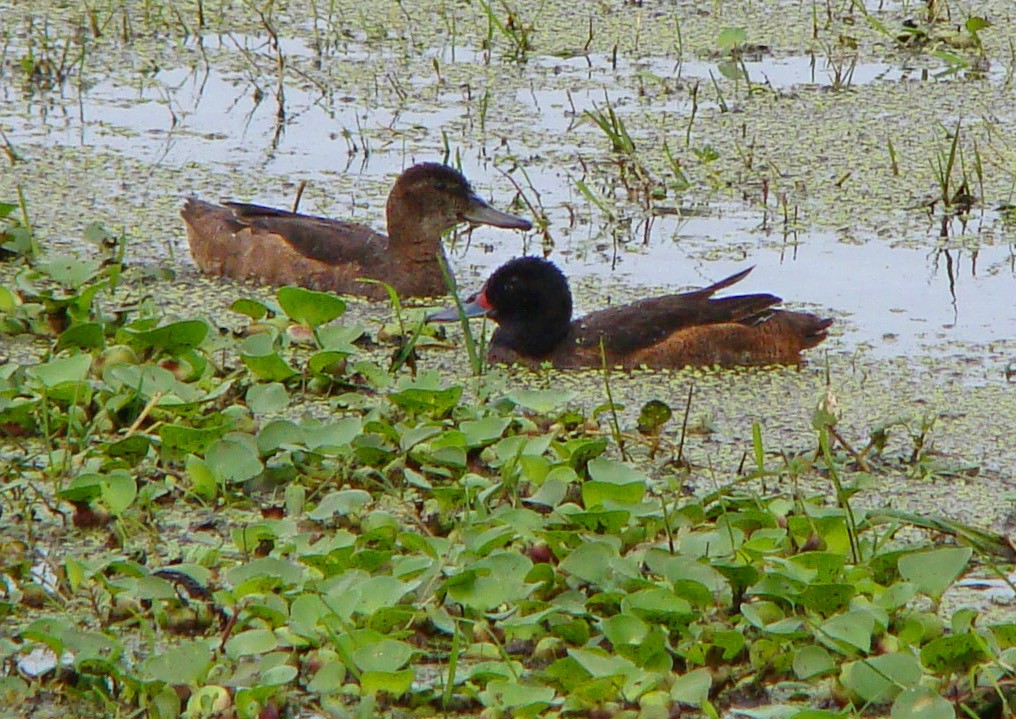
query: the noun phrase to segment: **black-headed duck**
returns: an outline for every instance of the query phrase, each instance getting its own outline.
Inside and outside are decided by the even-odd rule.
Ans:
[[[547,363],[559,368],[602,367],[601,342],[607,366],[663,368],[778,364],[793,365],[801,363],[801,351],[820,344],[833,320],[806,313],[773,309],[782,299],[767,293],[714,298],[713,294],[742,280],[751,268],[696,291],[649,298],[630,304],[597,311],[572,321],[572,298],[566,277],[553,263],[537,257],[516,258],[497,269],[464,308],[467,316],[487,316],[499,324],[488,344],[490,362],[534,366]],[[429,316],[432,321],[451,321],[459,316],[454,307]]]
[[[182,210],[192,255],[201,272],[273,285],[294,284],[312,289],[379,298],[387,297],[383,288],[371,283],[358,282],[358,278],[378,279],[392,285],[401,296],[439,296],[448,293],[437,256],[443,252],[441,237],[446,230],[465,222],[527,231],[532,226],[528,220],[494,209],[478,196],[461,173],[440,163],[420,163],[400,174],[388,197],[386,208],[388,236],[359,224],[300,214],[246,203],[228,202],[221,206],[190,198]]]

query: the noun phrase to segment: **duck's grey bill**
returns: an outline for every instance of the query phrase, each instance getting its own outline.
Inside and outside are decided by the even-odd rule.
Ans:
[[[425,319],[429,322],[438,322],[457,321],[460,317],[458,308],[453,306],[428,315]],[[486,315],[488,310],[475,301],[464,302],[462,308],[467,318],[480,317]]]
[[[496,210],[479,197],[474,195],[470,201],[470,205],[461,215],[464,220],[477,224],[484,224],[507,229],[513,229],[528,230],[532,228],[532,224],[529,220],[507,213]]]

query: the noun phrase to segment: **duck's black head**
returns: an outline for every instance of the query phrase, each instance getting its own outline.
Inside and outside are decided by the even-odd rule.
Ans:
[[[525,357],[540,359],[550,354],[566,339],[571,328],[572,299],[567,280],[563,274],[552,262],[536,257],[522,257],[510,261],[499,268],[491,275],[481,289],[461,306],[461,313],[466,317],[488,316],[500,325],[491,339],[491,345],[509,349]],[[436,322],[453,321],[460,317],[460,309],[456,306],[429,315],[427,320]]]
[[[500,327],[492,339],[492,343],[507,347],[527,357],[539,357],[547,355],[556,348],[569,332],[572,312],[572,298],[566,277],[552,262],[538,257],[521,257],[504,264],[492,274],[474,300],[476,304],[486,308],[486,314],[499,323]]]

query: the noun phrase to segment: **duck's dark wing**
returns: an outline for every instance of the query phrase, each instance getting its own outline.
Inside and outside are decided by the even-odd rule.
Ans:
[[[747,269],[702,289],[685,293],[649,298],[627,305],[610,308],[592,313],[573,322],[573,336],[581,346],[599,346],[601,338],[607,355],[616,360],[661,342],[673,333],[690,327],[723,323],[751,323],[763,318],[771,307],[781,302],[779,297],[769,294],[756,294],[714,299],[713,294],[736,283],[745,277],[753,268]]]
[[[305,220],[324,220],[328,222],[328,218],[303,214],[256,204],[223,200],[222,204],[231,209],[238,220],[246,224],[265,218],[279,218]]]
[[[601,338],[607,355],[618,359],[661,342],[674,333],[687,328],[726,323],[752,323],[763,319],[771,307],[781,302],[781,298],[767,293],[716,299],[687,299],[677,295],[654,298],[628,305],[595,312],[573,323],[574,336],[581,346],[599,345]]]
[[[223,202],[229,208],[238,223],[255,231],[268,233],[278,236],[303,256],[331,265],[370,262],[383,255],[387,245],[387,237],[363,225],[303,214],[248,203]]]

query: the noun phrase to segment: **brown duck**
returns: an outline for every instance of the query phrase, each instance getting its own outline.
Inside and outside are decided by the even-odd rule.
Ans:
[[[446,165],[423,162],[401,173],[389,195],[386,207],[388,237],[363,225],[237,202],[225,202],[223,207],[190,197],[180,212],[187,226],[188,241],[195,261],[201,272],[273,285],[294,284],[314,289],[379,298],[387,297],[383,287],[358,281],[359,277],[379,280],[392,285],[401,296],[440,296],[447,292],[438,257],[443,252],[441,237],[446,230],[465,222],[527,231],[532,226],[528,220],[494,209],[478,196],[462,174]]]
[[[558,368],[602,367],[601,344],[608,366],[666,368],[686,366],[800,364],[801,351],[813,347],[825,339],[833,320],[806,313],[773,309],[782,299],[767,293],[714,298],[713,294],[744,279],[751,267],[705,288],[685,293],[660,296],[595,312],[572,321],[572,298],[566,277],[553,263],[537,257],[523,257],[509,261],[492,274],[480,291],[463,306],[467,317],[487,316],[499,324],[489,343],[490,362],[534,366],[547,362]],[[454,307],[429,316],[431,321],[449,321],[459,317]]]

